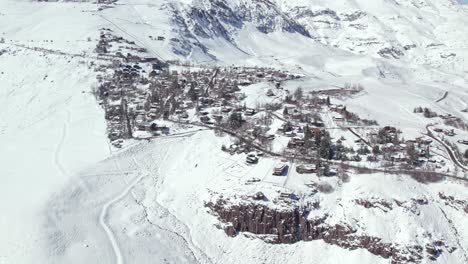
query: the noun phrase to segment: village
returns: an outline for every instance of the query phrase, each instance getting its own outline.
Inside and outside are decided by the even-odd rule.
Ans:
[[[362,119],[343,103],[343,98],[359,95],[364,89],[360,84],[355,84],[310,91],[301,87],[292,88],[287,85],[289,81],[302,79],[302,75],[271,68],[259,67],[190,65],[177,62],[164,62],[157,58],[134,55],[116,51],[111,66],[100,66],[98,78],[100,84],[96,92],[101,104],[105,109],[109,138],[115,148],[121,148],[128,139],[141,140],[174,134],[173,127],[188,126],[214,130],[217,136],[230,136],[230,142],[220,146],[221,150],[232,155],[241,155],[249,166],[255,166],[266,156],[279,160],[271,170],[271,175],[286,176],[294,169],[297,174],[315,174],[319,176],[336,176],[352,169],[357,170],[361,169],[400,172],[413,172],[424,179],[465,169],[468,149],[464,155],[456,146],[468,143],[468,138],[451,141],[439,136],[453,137],[456,130],[429,126],[415,139],[405,139],[400,129],[392,126],[382,126],[375,120]],[[108,56],[112,42],[130,44],[130,50],[137,53],[146,51],[132,46],[133,43],[114,37],[104,30],[96,50],[101,56]],[[246,103],[247,96],[257,84],[265,84],[268,88],[257,92],[257,97],[267,99],[254,105]],[[415,112],[434,117],[433,112],[418,107]],[[449,116],[439,116],[443,120],[456,118]]]

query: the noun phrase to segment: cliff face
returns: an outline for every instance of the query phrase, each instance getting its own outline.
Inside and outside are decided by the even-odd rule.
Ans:
[[[432,243],[424,245],[402,245],[383,242],[381,238],[360,234],[350,226],[344,223],[342,224],[330,225],[326,223],[328,215],[324,215],[318,218],[309,218],[309,211],[298,207],[293,207],[289,209],[272,209],[267,206],[253,202],[249,202],[238,204],[231,204],[225,200],[219,199],[215,202],[210,202],[206,204],[224,224],[224,230],[228,236],[234,237],[241,233],[251,233],[268,243],[288,244],[303,241],[322,240],[326,243],[336,245],[343,248],[351,250],[360,249],[365,249],[371,253],[386,259],[390,259],[392,263],[420,263],[424,258],[424,254],[429,259],[435,260],[444,252],[453,252],[457,248],[449,247],[442,241],[435,241]]]

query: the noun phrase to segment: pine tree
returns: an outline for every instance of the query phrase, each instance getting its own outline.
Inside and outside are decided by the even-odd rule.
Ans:
[[[299,87],[295,90],[294,95],[294,97],[296,101],[298,101],[302,99],[303,97],[303,91],[301,87]]]
[[[410,143],[410,144],[407,145],[406,151],[408,159],[408,161],[410,164],[414,163],[417,159],[417,155],[415,145]]]
[[[380,154],[380,147],[377,145],[375,145],[372,150],[372,153],[375,155]]]
[[[320,157],[321,157],[328,160],[332,158],[333,154],[331,148],[331,140],[330,136],[328,132],[324,132],[320,140],[319,151]]]

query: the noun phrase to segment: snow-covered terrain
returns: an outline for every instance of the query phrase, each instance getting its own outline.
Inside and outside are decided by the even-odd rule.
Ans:
[[[221,136],[206,128],[170,124],[171,134],[148,140],[126,140],[122,149],[114,148],[109,142],[104,111],[95,93],[98,85],[98,66],[113,64],[111,59],[97,55],[95,49],[104,28],[146,50],[146,56],[207,66],[266,66],[299,74],[303,78],[286,82],[280,96],[301,86],[307,92],[359,83],[365,89],[357,95],[337,100],[362,117],[400,128],[405,138],[415,138],[428,131],[427,125],[436,122],[412,111],[416,106],[428,107],[440,114],[453,114],[468,123],[468,113],[460,111],[468,108],[468,7],[453,1],[441,0],[339,0],[335,1],[313,0],[232,1],[222,0],[119,0],[115,3],[73,2],[45,2],[0,0],[0,210],[0,263],[342,263],[390,263],[390,259],[384,258],[365,248],[350,249],[317,239],[289,244],[271,244],[248,233],[227,237],[222,220],[206,204],[221,197],[234,207],[261,190],[268,198],[267,207],[284,206],[272,202],[284,192],[294,192],[301,196],[298,206],[319,202],[321,207],[310,213],[309,218],[327,216],[324,224],[331,226],[344,223],[357,230],[356,235],[377,237],[388,246],[407,249],[415,245],[425,246],[429,244],[441,250],[433,262],[424,247],[420,263],[468,263],[468,198],[466,173],[457,170],[459,179],[448,178],[436,183],[420,183],[408,176],[379,173],[350,175],[349,182],[335,177],[327,178],[295,173],[296,164],[289,161],[290,173],[284,177],[271,176],[272,170],[280,159],[266,156],[255,166],[245,164],[246,154],[231,155],[220,150],[221,145],[232,143],[228,135]],[[265,95],[268,89],[275,89],[272,83],[261,82],[241,88],[248,107],[279,100]],[[310,181],[333,186],[333,192],[310,196]],[[349,143],[355,140],[351,132],[331,132],[334,137],[344,136]],[[458,130],[455,140],[468,139],[468,131]],[[440,157],[452,161],[443,147],[439,147]],[[336,126],[332,117],[325,113],[327,126]],[[275,142],[280,149],[288,142],[281,138]],[[281,119],[277,118],[271,127],[280,127]],[[114,52],[121,47],[117,43],[111,48]],[[262,180],[252,184],[252,177]]]

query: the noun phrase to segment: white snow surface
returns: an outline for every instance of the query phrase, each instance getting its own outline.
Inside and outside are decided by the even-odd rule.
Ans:
[[[101,28],[106,27],[148,49],[152,56],[202,63],[271,66],[306,75],[303,79],[285,84],[291,91],[299,85],[307,91],[359,82],[366,88],[363,93],[346,101],[348,108],[366,118],[377,119],[381,125],[399,126],[408,138],[419,136],[429,121],[411,111],[417,106],[427,106],[441,113],[453,113],[468,122],[468,115],[459,111],[467,107],[468,12],[466,7],[442,0],[355,1],[293,0],[274,0],[280,10],[289,11],[299,6],[317,11],[327,8],[347,14],[360,10],[368,13],[360,23],[369,25],[363,33],[343,22],[335,27],[324,26],[314,18],[304,18],[303,22],[318,40],[279,30],[264,35],[250,22],[231,32],[232,42],[218,36],[196,39],[208,48],[208,54],[194,47],[187,56],[175,53],[170,38],[184,39],[174,27],[169,5],[185,9],[189,4],[200,5],[205,1],[174,1],[124,0],[109,8],[97,13],[97,5],[90,2],[37,2],[0,0],[0,72],[0,210],[0,263],[324,263],[386,263],[390,262],[361,249],[350,251],[321,241],[301,242],[290,245],[274,245],[242,235],[230,239],[218,226],[219,222],[203,204],[215,193],[236,196],[261,191],[273,196],[278,189],[305,192],[304,183],[314,179],[292,173],[284,178],[270,176],[276,160],[265,158],[255,167],[247,166],[243,155],[231,156],[219,150],[226,139],[217,137],[210,131],[192,131],[185,135],[166,136],[150,141],[135,141],[117,152],[109,146],[103,110],[92,93],[97,81],[92,64],[106,63],[95,59],[93,53]],[[351,181],[337,186],[333,193],[319,196],[323,207],[316,214],[330,213],[330,224],[342,221],[361,226],[367,234],[380,237],[386,242],[408,244],[428,242],[428,233],[458,249],[453,254],[442,254],[436,263],[468,263],[468,218],[464,212],[445,205],[437,196],[440,191],[462,200],[468,200],[466,183],[448,180],[435,184],[421,184],[406,176],[374,174],[351,176]],[[431,204],[419,210],[419,214],[399,209],[384,213],[377,209],[364,209],[354,204],[353,199],[374,197],[390,200],[428,199]],[[383,47],[411,45],[418,45],[399,60],[379,57],[375,52]],[[249,105],[270,100],[264,96],[268,83],[245,87]],[[355,40],[356,36],[381,43],[376,46],[362,47],[363,40]],[[246,180],[253,177],[263,179],[259,185],[245,185]],[[164,35],[167,39],[159,42],[151,41],[147,35]],[[446,100],[435,102],[447,91]],[[456,53],[455,57],[441,58],[448,53]],[[233,1],[232,6],[251,1]]]

